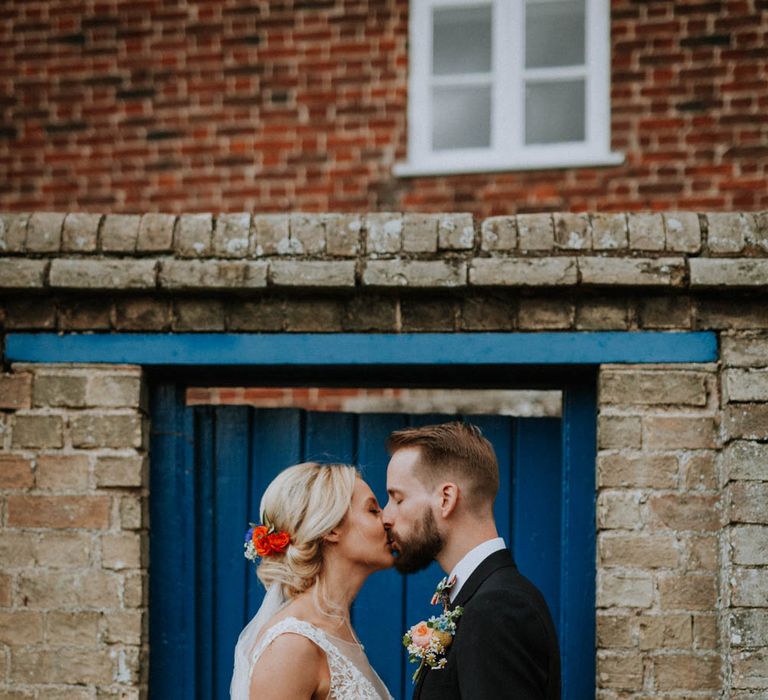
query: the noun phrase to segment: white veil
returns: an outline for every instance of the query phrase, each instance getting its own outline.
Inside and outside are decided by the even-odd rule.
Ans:
[[[273,582],[268,588],[264,599],[259,609],[255,615],[240,633],[235,650],[234,667],[230,690],[231,700],[249,700],[250,672],[251,660],[259,633],[264,626],[288,601],[284,595],[281,584]]]

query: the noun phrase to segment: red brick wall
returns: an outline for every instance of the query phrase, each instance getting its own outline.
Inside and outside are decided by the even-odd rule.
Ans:
[[[619,167],[408,179],[392,178],[391,164],[406,157],[408,0],[90,0],[6,0],[0,7],[0,206],[6,210],[74,209],[98,211],[465,210],[480,216],[538,210],[749,209],[768,208],[768,66],[768,2],[761,0],[613,1],[613,148],[626,153],[626,163]]]

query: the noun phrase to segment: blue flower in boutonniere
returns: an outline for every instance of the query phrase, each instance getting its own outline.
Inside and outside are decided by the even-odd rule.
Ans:
[[[456,622],[463,612],[463,608],[458,607],[453,610],[448,610],[448,592],[455,583],[455,576],[449,580],[445,578],[440,582],[432,599],[432,605],[442,602],[445,608],[441,615],[431,617],[426,621],[420,622],[410,628],[403,637],[403,643],[409,653],[409,661],[419,664],[411,679],[416,682],[425,666],[435,669],[441,669],[445,667],[447,660],[445,655],[448,648],[452,643],[456,630]]]

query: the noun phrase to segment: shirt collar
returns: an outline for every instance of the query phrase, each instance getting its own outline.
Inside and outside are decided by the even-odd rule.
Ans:
[[[454,567],[448,577],[449,581],[454,575],[457,580],[449,592],[449,601],[453,602],[462,586],[480,564],[491,554],[506,547],[503,537],[499,537],[485,541],[478,545],[467,553]]]

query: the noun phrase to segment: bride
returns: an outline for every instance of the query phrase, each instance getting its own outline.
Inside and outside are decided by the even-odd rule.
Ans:
[[[265,492],[260,505],[261,524],[249,531],[246,543],[246,558],[261,558],[256,572],[267,591],[262,607],[241,633],[235,650],[234,669],[230,692],[232,700],[311,700],[393,700],[391,695],[370,665],[350,623],[350,605],[370,573],[392,566],[393,558],[376,497],[354,467],[348,465],[304,463],[287,468],[274,479]]]

